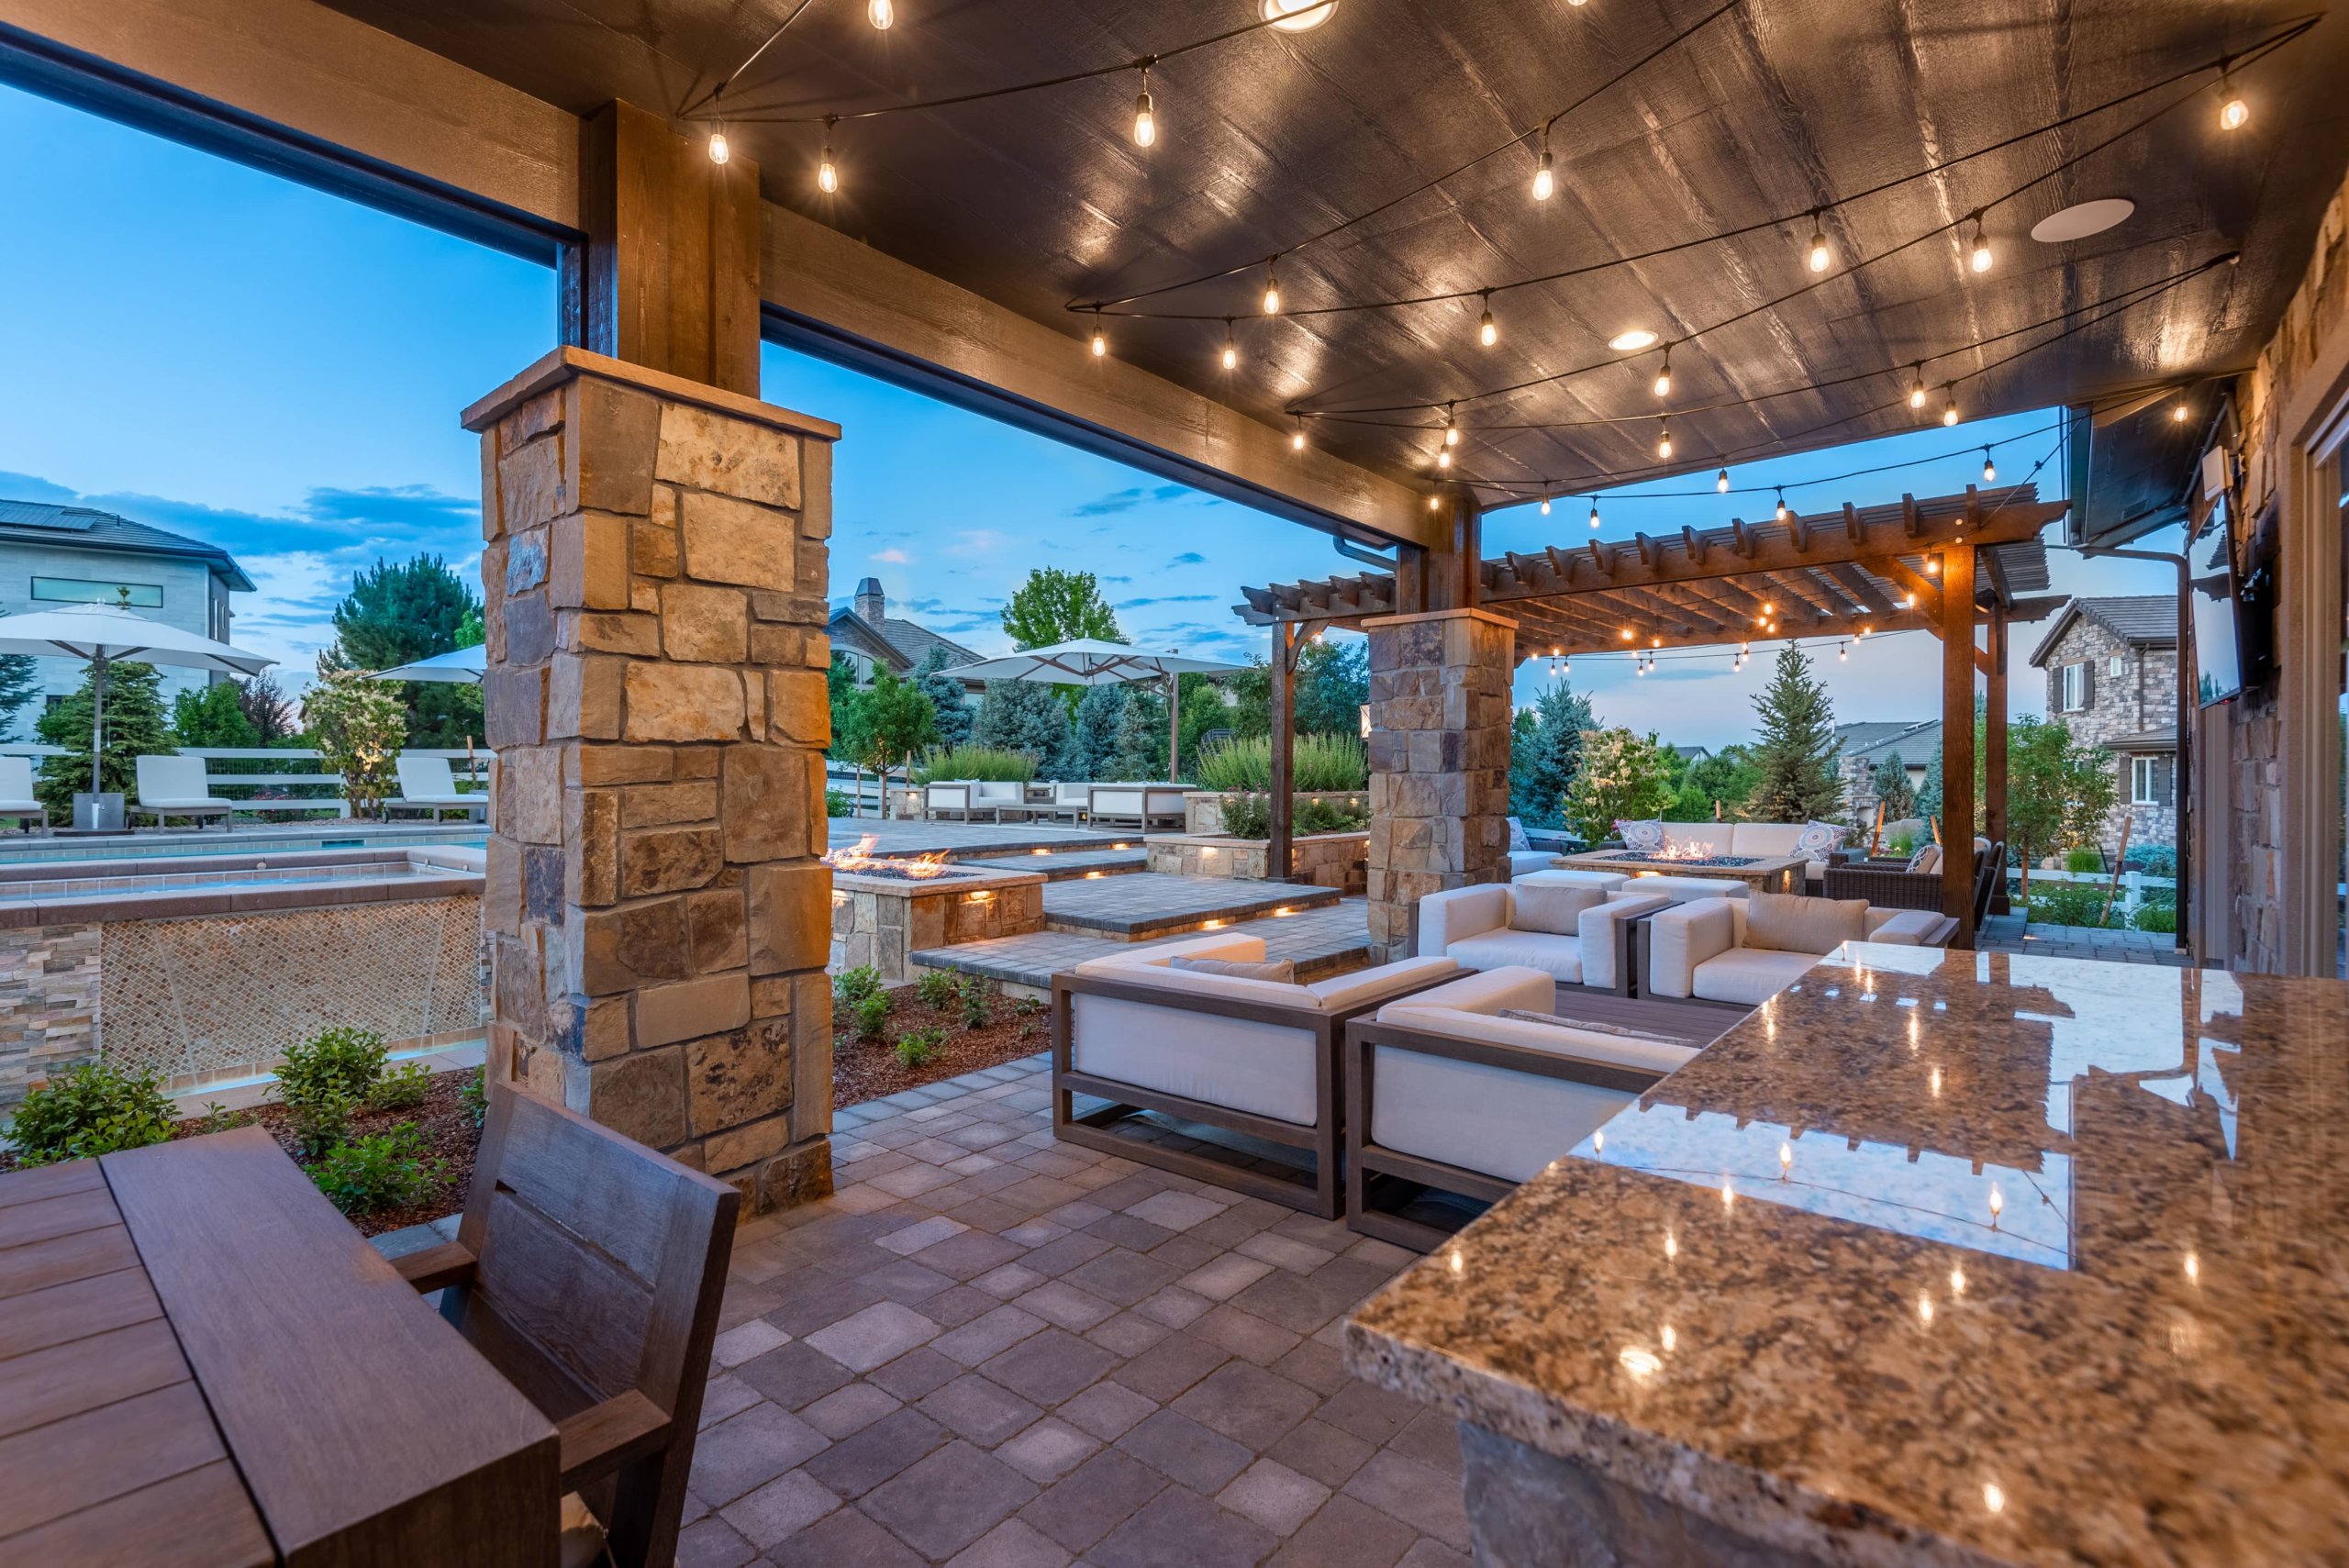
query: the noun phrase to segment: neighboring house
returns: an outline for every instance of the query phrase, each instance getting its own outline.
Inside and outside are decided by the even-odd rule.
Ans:
[[[1872,783],[1875,771],[1897,753],[1913,790],[1921,792],[1935,753],[1943,740],[1943,723],[1938,719],[1913,721],[1864,721],[1838,725],[1835,731],[1838,752],[1838,769],[1854,822],[1864,828],[1873,826],[1878,797]]]
[[[1685,766],[1691,766],[1709,759],[1712,754],[1710,749],[1700,745],[1675,744],[1671,749],[1680,756]]]
[[[831,612],[828,628],[831,650],[852,666],[859,684],[869,684],[876,668],[886,668],[901,677],[918,672],[933,650],[943,650],[948,667],[979,662],[982,655],[912,621],[887,616],[885,592],[875,577],[862,579],[850,606]],[[981,687],[965,683],[973,692]]]
[[[2118,844],[2124,817],[2134,817],[2129,842],[2174,847],[2176,840],[2176,792],[2177,639],[2177,603],[2172,595],[2075,598],[2064,608],[2029,659],[2047,673],[2047,716],[2065,722],[2076,740],[2102,745],[2115,755],[2119,801],[2102,840],[2108,850]]]
[[[230,594],[253,591],[254,584],[233,559],[221,548],[106,512],[43,503],[0,500],[0,616],[92,603],[127,604],[138,615],[222,641],[232,641]],[[52,702],[77,690],[86,671],[78,661],[61,657],[39,660],[44,697]],[[158,665],[163,699],[227,677]],[[29,705],[17,716],[14,739],[30,739],[39,708]]]

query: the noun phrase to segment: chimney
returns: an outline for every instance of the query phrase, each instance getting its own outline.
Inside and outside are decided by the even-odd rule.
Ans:
[[[860,582],[855,591],[852,606],[856,616],[876,628],[882,626],[885,613],[885,596],[877,578],[868,576]]]

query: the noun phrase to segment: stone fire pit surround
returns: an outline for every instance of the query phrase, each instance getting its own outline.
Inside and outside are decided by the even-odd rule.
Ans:
[[[1043,891],[1047,879],[1041,872],[996,872],[964,863],[943,867],[944,874],[919,880],[835,869],[831,896],[830,970],[872,967],[886,984],[904,984],[917,977],[908,957],[914,951],[996,937],[1031,934],[1044,929]]]

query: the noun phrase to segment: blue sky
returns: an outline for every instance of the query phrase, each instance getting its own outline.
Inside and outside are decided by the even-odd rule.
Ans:
[[[12,236],[0,253],[0,497],[91,504],[226,545],[258,584],[237,603],[236,639],[306,675],[351,573],[376,560],[434,551],[472,574],[479,556],[477,446],[455,423],[458,410],[552,346],[554,284],[550,271],[14,91],[0,87],[0,203]],[[832,576],[836,602],[867,574],[882,579],[894,608],[986,653],[1005,649],[996,612],[1030,568],[1044,563],[1095,572],[1135,641],[1239,660],[1264,642],[1230,613],[1241,585],[1354,571],[1319,534],[770,346],[763,395],[841,423]],[[1739,485],[1787,484],[1790,499],[1815,510],[1953,490],[1979,478],[1981,443],[2020,438],[2053,423],[2043,412],[1738,468]],[[1742,737],[1768,663],[1758,657],[1734,675],[1725,656],[1669,661],[1642,678],[1623,661],[1585,660],[1573,673],[1607,720],[1709,745]],[[1874,641],[1844,665],[1824,658],[1840,718],[1931,717],[1938,648],[1920,635]],[[1767,515],[1769,494],[1718,496],[1701,474],[1612,495],[1602,506],[1603,538]],[[1563,502],[1547,519],[1528,505],[1487,517],[1487,551],[1588,538],[1586,504]],[[2059,590],[2160,593],[2166,571],[2056,554]],[[1998,447],[2001,480],[2021,476],[2054,445],[2052,432]],[[1806,488],[1803,481],[1925,455],[1941,461],[1897,473]],[[1529,701],[1548,679],[1545,660],[1520,668],[1518,696]],[[2036,682],[2017,681],[2018,710],[2038,706]],[[2054,463],[2039,474],[2044,495],[2061,488]]]

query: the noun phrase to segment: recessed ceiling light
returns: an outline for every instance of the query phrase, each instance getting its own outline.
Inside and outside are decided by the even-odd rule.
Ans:
[[[1646,328],[1631,328],[1620,333],[1609,340],[1609,348],[1618,351],[1634,351],[1653,346],[1658,339],[1658,334]]]
[[[2088,201],[2063,209],[2040,221],[2031,231],[2032,238],[2043,243],[2054,244],[2080,239],[2107,230],[2125,221],[2134,211],[2134,203],[2125,198],[2110,198]]]
[[[1295,32],[1309,30],[1329,20],[1334,10],[1337,0],[1261,0],[1260,14],[1277,29]]]

